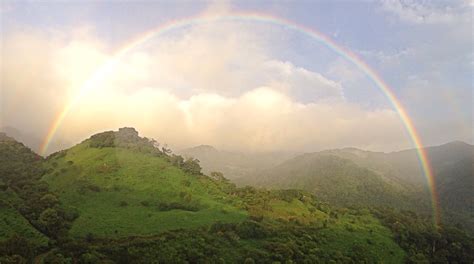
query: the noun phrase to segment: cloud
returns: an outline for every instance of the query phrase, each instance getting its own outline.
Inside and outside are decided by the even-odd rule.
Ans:
[[[261,151],[288,150],[308,150],[353,145],[377,148],[398,145],[404,133],[397,115],[392,110],[365,111],[358,106],[342,102],[336,103],[302,103],[296,102],[283,93],[267,87],[258,87],[237,97],[227,97],[212,93],[194,95],[187,99],[181,99],[168,92],[155,89],[143,90],[131,96],[123,94],[112,94],[105,90],[103,95],[91,99],[74,109],[65,123],[61,133],[74,135],[78,129],[85,129],[79,134],[86,134],[106,128],[112,128],[127,125],[135,126],[146,135],[150,135],[179,147],[201,144],[212,144],[226,149]]]
[[[461,21],[466,22],[470,21],[471,12],[469,9],[469,3],[466,1],[453,1],[450,6],[447,2],[415,1],[393,0],[386,0],[381,3],[381,9],[394,15],[402,21],[415,24],[437,24],[456,23]]]
[[[272,53],[271,44],[272,38],[255,31],[249,26],[236,23],[222,23],[218,25],[193,26],[158,38],[143,47],[132,51],[111,66],[110,70],[90,82],[90,78],[105,63],[113,58],[106,45],[91,32],[77,36],[56,38],[37,32],[27,32],[5,37],[2,53],[2,123],[44,137],[51,123],[60,111],[82,93],[80,99],[74,104],[57,132],[56,138],[68,139],[66,142],[78,142],[96,132],[126,126],[134,126],[144,135],[177,147],[208,144],[227,149],[261,151],[285,150],[310,151],[327,148],[353,146],[383,150],[410,146],[397,113],[389,109],[367,109],[345,99],[342,84],[320,73],[295,65],[291,62],[278,60]],[[89,89],[84,92],[85,82]]]

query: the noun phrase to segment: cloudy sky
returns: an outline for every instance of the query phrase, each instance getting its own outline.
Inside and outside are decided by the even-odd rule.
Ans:
[[[320,41],[282,24],[246,19],[224,19],[237,14],[257,13],[289,21],[319,32],[360,57],[388,84],[411,118],[425,145],[435,145],[457,140],[473,143],[473,82],[472,1],[227,1],[166,1],[2,1],[0,6],[1,38],[1,68],[0,127],[11,131],[16,128],[36,150],[48,133],[58,115],[69,107],[46,152],[51,152],[79,142],[96,132],[132,125],[144,135],[178,148],[208,143],[222,149],[250,151],[308,151],[351,146],[380,151],[389,151],[413,147],[401,120],[390,101],[361,69]],[[208,23],[189,23],[158,34],[122,53],[124,47],[147,32],[173,21],[191,18],[221,17]]]

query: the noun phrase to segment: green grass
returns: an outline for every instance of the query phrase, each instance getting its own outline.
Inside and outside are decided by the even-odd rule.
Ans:
[[[44,178],[50,185],[52,189],[59,193],[61,201],[68,207],[73,208],[79,212],[80,216],[74,223],[70,232],[74,236],[82,237],[90,233],[100,237],[120,237],[132,235],[152,235],[163,231],[184,228],[193,228],[211,224],[216,221],[231,222],[239,222],[247,217],[245,212],[223,201],[230,200],[210,179],[186,174],[162,158],[118,148],[90,148],[85,144],[81,144],[67,151],[66,156],[48,161],[47,166],[52,169]],[[166,211],[160,210],[158,204],[166,204],[177,203],[198,208],[192,211],[177,209]]]
[[[16,197],[16,194],[10,191],[0,192],[0,199],[1,200],[0,207],[0,241],[8,239],[14,235],[18,235],[24,237],[26,237],[37,246],[43,246],[48,244],[48,238],[41,233],[32,226],[12,205],[17,202],[18,197]]]
[[[59,195],[60,199],[65,206],[78,211],[79,217],[73,223],[70,233],[73,237],[85,237],[90,233],[97,237],[110,238],[123,238],[129,236],[150,236],[170,230],[191,229],[210,225],[217,222],[239,223],[246,219],[248,215],[263,216],[265,225],[274,230],[279,230],[276,235],[261,239],[242,239],[232,242],[242,252],[258,250],[268,250],[268,243],[279,243],[283,245],[289,243],[314,243],[315,254],[326,254],[331,257],[340,254],[347,256],[360,254],[371,257],[371,262],[402,263],[406,253],[392,240],[392,233],[376,219],[368,213],[341,212],[335,217],[321,211],[309,202],[294,199],[289,202],[275,197],[269,193],[258,191],[246,197],[232,196],[223,191],[223,184],[202,176],[189,175],[169,163],[166,159],[121,148],[91,148],[84,144],[80,144],[67,151],[65,156],[48,159],[45,165],[49,171],[44,178]],[[187,206],[192,209],[161,209],[160,204],[170,205],[174,203]],[[292,227],[302,232],[293,234]],[[230,256],[229,260],[241,255]],[[224,256],[228,252],[222,248]]]
[[[324,242],[321,250],[337,252],[338,251],[353,254],[363,254],[367,256],[372,256],[374,261],[378,261],[383,260],[383,263],[402,263],[406,254],[396,243],[393,239],[392,234],[389,229],[383,226],[378,219],[369,214],[357,215],[349,214],[345,214],[334,221],[329,221],[327,228],[321,230],[321,234],[324,238]]]

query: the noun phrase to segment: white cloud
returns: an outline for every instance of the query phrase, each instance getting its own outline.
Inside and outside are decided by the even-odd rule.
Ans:
[[[58,131],[56,138],[65,138],[75,143],[96,132],[126,126],[135,126],[142,134],[179,147],[201,144],[211,144],[223,148],[243,150],[313,150],[336,147],[355,146],[381,150],[409,146],[402,124],[394,111],[387,109],[368,110],[345,100],[341,84],[320,73],[296,66],[290,62],[277,60],[270,54],[267,42],[249,28],[238,24],[222,23],[223,24],[193,27],[178,34],[163,36],[145,48],[132,51],[114,65],[112,72],[91,85],[89,90],[72,108]],[[89,77],[99,66],[112,57],[95,37],[85,36],[70,39],[52,40],[38,33],[8,36],[2,51],[2,81],[2,122],[20,129],[44,135],[56,115],[79,91]]]
[[[461,21],[468,22],[471,15],[471,10],[469,10],[469,3],[461,1],[452,1],[457,5],[449,5],[449,2],[439,1],[426,1],[404,0],[383,0],[381,6],[383,10],[393,14],[403,21],[416,24],[436,24],[455,23]]]

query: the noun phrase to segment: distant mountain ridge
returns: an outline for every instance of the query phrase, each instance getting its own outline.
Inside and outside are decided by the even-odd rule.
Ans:
[[[389,153],[365,151],[353,148],[329,150],[299,156],[256,176],[257,182],[249,180],[248,183],[263,186],[285,188],[299,187],[308,190],[315,189],[315,194],[333,203],[341,203],[341,197],[332,197],[328,194],[340,192],[341,186],[328,184],[336,177],[341,177],[342,168],[326,172],[327,168],[321,167],[308,170],[307,165],[321,163],[321,156],[335,157],[352,162],[360,168],[367,168],[372,174],[370,185],[367,177],[360,177],[359,170],[354,169],[349,173],[345,173],[346,179],[340,180],[341,184],[347,183],[352,178],[357,178],[365,182],[365,192],[373,199],[378,200],[382,197],[390,200],[400,202],[397,207],[408,209],[424,210],[430,212],[430,198],[428,180],[421,169],[416,148],[412,149]],[[424,149],[431,164],[442,215],[446,221],[463,225],[474,231],[474,146],[463,142],[456,141],[438,146],[428,147]],[[375,194],[369,189],[374,187],[374,180],[379,187],[387,183],[390,188],[385,187],[385,191]],[[357,197],[364,191],[359,189],[352,192],[353,198],[360,202],[364,200]],[[308,157],[314,158],[302,165],[300,160],[308,160]],[[393,199],[394,192],[399,194],[400,199]],[[349,163],[345,162],[340,165],[347,167]],[[305,184],[301,184],[302,180]]]
[[[311,191],[324,200],[345,206],[352,205],[354,201],[361,204],[381,204],[393,205],[397,203],[400,208],[431,212],[429,187],[426,177],[420,167],[420,163],[416,149],[409,149],[390,153],[368,151],[355,148],[336,149],[298,155],[288,156],[286,160],[282,156],[278,164],[236,162],[231,154],[224,158],[223,152],[209,146],[205,146],[206,153],[199,148],[186,152],[194,157],[203,160],[202,165],[204,170],[215,170],[222,171],[227,176],[241,185],[253,185],[262,187],[283,188],[300,188]],[[440,204],[445,221],[457,223],[467,227],[474,232],[474,146],[460,141],[456,141],[437,146],[431,146],[424,149],[429,159],[433,172]],[[240,153],[239,160],[258,161],[253,156]],[[240,173],[239,177],[232,177],[236,175],[228,168],[238,168]],[[335,194],[341,193],[341,189],[348,190],[353,189],[350,193],[345,192],[345,198]],[[366,193],[368,197],[360,197],[361,192]],[[335,162],[339,166],[332,166]],[[356,178],[360,182],[353,182]],[[352,187],[347,183],[354,183]]]
[[[337,205],[346,207],[360,205],[400,207],[414,209],[409,205],[413,202],[409,198],[412,190],[405,188],[401,185],[383,178],[379,174],[348,159],[325,153],[312,153],[298,156],[276,166],[259,174],[255,184],[262,187],[283,188],[297,188],[313,192],[316,196],[324,201]]]
[[[41,142],[40,138],[30,134],[21,132],[21,131],[13,127],[10,126],[0,127],[0,132],[4,133],[8,136],[20,142],[21,142],[35,151],[39,151],[41,143]]]

